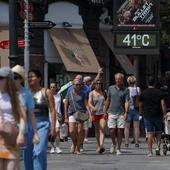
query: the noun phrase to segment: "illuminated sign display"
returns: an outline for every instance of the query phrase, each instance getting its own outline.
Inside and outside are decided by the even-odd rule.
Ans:
[[[150,33],[144,32],[145,33],[140,32],[142,33],[134,32],[131,33],[127,32],[128,33],[123,32],[123,33],[118,32],[114,34],[114,37],[115,47],[124,48],[137,48],[135,49],[140,48],[157,48],[157,33]]]
[[[115,22],[114,22],[116,27],[141,27],[154,28],[158,27],[159,21],[159,0],[115,0],[114,7],[114,14]]]
[[[113,35],[114,43],[114,50],[115,50],[117,54],[154,54],[158,54],[159,50],[159,32],[157,31],[115,31]]]

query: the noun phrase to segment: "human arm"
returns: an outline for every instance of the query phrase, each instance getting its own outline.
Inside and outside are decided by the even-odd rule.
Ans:
[[[125,108],[124,119],[127,120],[128,116],[129,103],[129,102],[126,98],[125,104]]]
[[[24,109],[23,106],[20,105],[20,111],[19,126],[19,131],[16,141],[17,145],[20,146],[24,144],[25,143],[24,136],[25,129],[26,123],[26,114]]]
[[[65,123],[68,123],[68,109],[69,103],[68,98],[65,98],[63,102],[64,102],[64,119]]]
[[[166,109],[167,111],[165,101],[164,99],[161,99],[161,107],[163,114],[163,115],[166,120]]]
[[[51,133],[50,131],[51,136],[55,136],[56,134],[56,129],[55,131],[56,123],[56,117],[57,113],[56,115],[55,105],[54,98],[50,90],[48,89],[47,88],[46,92],[48,100],[48,105],[51,116]]]
[[[96,76],[92,82],[92,87],[94,87],[94,83],[99,79],[100,79],[101,75],[103,72],[103,68],[100,68],[99,67],[98,72]]]
[[[89,93],[89,97],[88,102],[89,108],[91,112],[95,112],[96,110],[96,109],[93,105],[93,91]]]

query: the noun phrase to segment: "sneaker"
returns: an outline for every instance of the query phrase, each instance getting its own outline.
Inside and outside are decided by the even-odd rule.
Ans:
[[[54,154],[55,152],[55,148],[53,146],[50,151],[50,154]]]
[[[158,148],[156,148],[155,152],[157,156],[160,156],[160,149]]]
[[[86,137],[84,140],[84,143],[88,143],[88,139]]]
[[[81,144],[80,147],[80,152],[83,152],[84,151],[83,144]]]
[[[110,148],[110,153],[114,154],[115,152],[116,154],[116,145],[114,145],[112,144]]]
[[[125,147],[128,148],[129,146],[129,144],[125,144]]]
[[[118,155],[122,155],[122,153],[120,149],[118,149],[116,153]]]
[[[153,155],[153,153],[152,152],[148,152],[147,156],[150,157],[154,156]]]
[[[103,147],[101,147],[99,151],[100,155],[101,154],[105,152],[105,148]]]
[[[134,145],[136,146],[134,147],[139,148],[139,144],[138,143]]]
[[[58,154],[62,153],[62,150],[58,147],[56,147],[55,152]]]

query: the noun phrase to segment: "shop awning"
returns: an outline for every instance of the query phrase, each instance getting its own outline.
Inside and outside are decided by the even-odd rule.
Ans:
[[[4,49],[0,47],[0,67],[9,65],[9,60],[8,59],[9,53],[9,49]],[[9,40],[9,31],[7,27],[0,27],[0,42],[7,40]]]
[[[125,55],[118,55],[114,54],[113,41],[113,33],[109,31],[100,31],[101,34],[103,38],[113,53],[116,58],[119,62],[120,64],[127,74],[134,74],[134,68],[131,62],[127,56]]]
[[[100,66],[87,38],[85,32],[84,33],[83,29],[70,29],[60,28],[57,28],[49,30],[50,35],[53,42],[63,62],[67,71],[72,72],[92,73],[97,73]]]

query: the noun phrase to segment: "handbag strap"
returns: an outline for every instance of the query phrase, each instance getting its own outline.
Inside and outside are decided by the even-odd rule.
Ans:
[[[76,105],[75,107],[75,102],[73,96],[73,92],[71,92],[71,98],[73,102],[73,106],[75,110],[75,112],[77,112]]]

